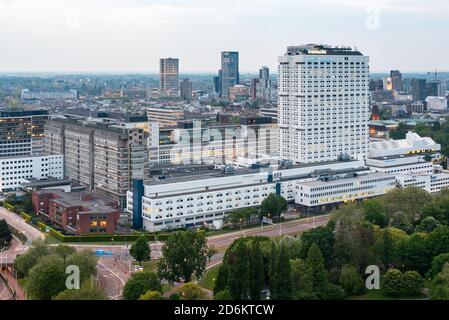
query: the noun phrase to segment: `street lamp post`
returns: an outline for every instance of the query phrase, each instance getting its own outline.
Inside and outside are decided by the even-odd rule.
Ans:
[[[280,238],[282,234],[281,225],[281,221],[279,218],[279,236]]]

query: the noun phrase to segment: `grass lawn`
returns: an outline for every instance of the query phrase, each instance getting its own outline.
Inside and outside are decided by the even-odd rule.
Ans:
[[[215,284],[215,279],[217,278],[220,265],[218,265],[211,268],[204,274],[203,278],[199,281],[199,285],[204,288],[209,290],[213,291]]]
[[[157,266],[158,260],[150,260],[152,261],[143,262],[142,265],[144,268],[144,270],[147,270],[152,272],[156,272],[157,270]]]
[[[375,290],[374,288],[373,290],[368,290],[370,291],[366,294],[358,296],[352,296],[347,299],[350,300],[417,300],[426,299],[427,297],[428,296],[423,293],[415,296],[403,296],[393,297],[386,295],[382,289]]]

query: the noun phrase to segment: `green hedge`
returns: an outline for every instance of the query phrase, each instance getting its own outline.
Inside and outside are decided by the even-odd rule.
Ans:
[[[7,209],[12,210],[16,207],[11,204],[5,201],[4,203],[3,201],[3,206]]]
[[[22,218],[28,222],[30,222],[32,219],[32,217],[28,214],[23,211],[22,210],[19,214]]]
[[[55,237],[64,242],[96,242],[129,241],[136,241],[142,234],[123,235],[107,234],[89,235],[73,236],[68,236],[64,235],[60,234]],[[150,241],[156,240],[154,234],[145,234],[144,236]]]
[[[127,241],[136,241],[143,233],[137,233],[125,235],[115,234],[105,234],[83,235],[79,236],[65,235],[51,227],[40,221],[37,221],[36,226],[40,231],[47,233],[51,236],[62,242],[72,243],[79,242],[105,242],[120,241],[118,242]],[[18,213],[21,217],[29,223],[31,223],[33,219],[32,216],[23,211],[17,212],[17,208],[13,205],[7,202],[3,202],[2,205],[6,208],[14,212]],[[158,240],[161,241],[165,241],[171,234],[163,233],[156,235],[152,233],[145,233],[144,236],[150,241]]]

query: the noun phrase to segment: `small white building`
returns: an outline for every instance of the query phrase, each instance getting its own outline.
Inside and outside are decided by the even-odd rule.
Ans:
[[[440,173],[438,174],[417,174],[397,175],[396,179],[398,183],[401,187],[412,187],[410,186],[418,187],[432,194],[440,192],[441,190],[449,187],[449,173]]]
[[[430,96],[426,98],[427,107],[427,111],[434,112],[446,112],[448,109],[448,101],[446,97],[432,96]]]
[[[417,173],[426,174],[432,174],[434,171],[434,164],[431,162],[423,160],[423,156],[408,156],[400,155],[402,156],[367,159],[366,164],[373,170],[377,172],[389,173],[396,174]]]
[[[407,155],[424,155],[428,153],[432,153],[437,157],[441,151],[441,145],[435,142],[432,138],[428,137],[421,137],[416,133],[412,132],[408,132],[405,139],[378,141],[374,141],[370,142],[369,147],[369,154],[368,158],[376,158],[396,156]]]
[[[0,158],[0,192],[13,191],[21,187],[22,183],[31,178],[39,179],[43,179],[51,176],[58,179],[63,179],[64,175],[63,160],[63,155],[30,155],[28,156],[22,156],[4,157]]]
[[[346,179],[337,179],[325,182],[320,180],[308,182],[298,182],[296,185],[295,202],[305,207],[311,207],[336,203],[341,202],[351,202],[355,200],[382,195],[396,187],[396,180],[394,175],[385,173],[381,174],[377,173],[368,173],[370,174],[361,175]]]

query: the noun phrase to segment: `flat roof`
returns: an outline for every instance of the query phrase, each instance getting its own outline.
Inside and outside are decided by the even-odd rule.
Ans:
[[[233,173],[224,173],[222,168],[200,170],[195,173],[195,166],[190,167],[179,166],[179,169],[184,171],[168,173],[166,179],[158,179],[150,180],[144,185],[151,186],[190,181],[195,181],[216,178],[221,178],[225,177],[259,173],[261,170],[268,170],[269,167],[254,168],[234,168]],[[313,167],[317,167],[317,170],[320,170],[320,166],[332,164],[358,162],[358,160],[343,161],[335,160],[334,161],[294,164],[288,167],[271,167],[275,171],[280,171],[294,169]],[[193,171],[186,171],[190,168]],[[162,172],[160,176],[165,175]],[[163,170],[164,167],[159,167]]]
[[[103,213],[107,214],[119,210],[109,205],[112,201],[95,194],[88,192],[63,192],[55,190],[41,190],[34,192],[39,195],[50,194],[54,194],[58,196],[50,199],[67,207],[76,207],[78,206],[87,209],[77,213],[82,214]],[[83,195],[89,196],[93,196],[93,199],[89,200],[82,199]]]
[[[58,179],[53,177],[49,177],[46,179],[41,179],[41,180],[33,178],[25,179],[29,182],[23,182],[22,185],[24,187],[46,187],[55,186],[70,185],[72,180],[68,179]]]
[[[371,173],[360,175],[354,176],[356,177],[346,178],[337,178],[339,179],[325,181],[321,180],[306,182],[301,183],[301,185],[309,186],[312,187],[317,186],[321,186],[325,183],[326,184],[338,184],[348,182],[355,182],[362,179],[363,178],[382,178],[391,177],[395,178],[396,177],[392,174],[376,172],[375,173]]]
[[[3,160],[15,159],[24,158],[32,158],[45,157],[58,156],[62,156],[62,154],[47,154],[39,153],[35,153],[33,154],[16,155],[12,156],[0,156],[0,161]]]

